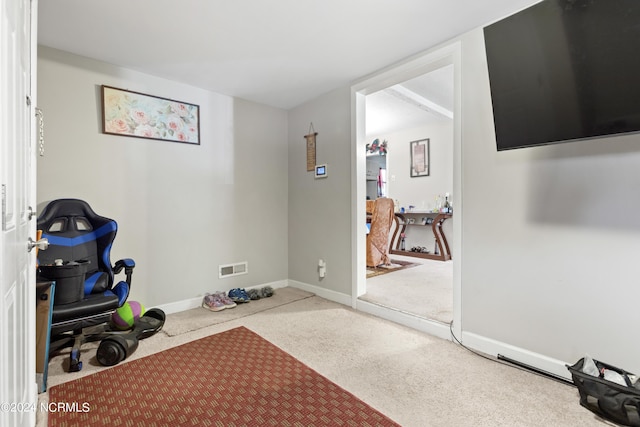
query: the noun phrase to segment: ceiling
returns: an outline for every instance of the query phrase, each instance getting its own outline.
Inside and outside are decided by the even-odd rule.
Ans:
[[[292,0],[60,0],[50,1],[40,0],[39,5],[38,43],[44,45],[219,93],[285,109],[289,109],[413,55],[470,30],[529,6],[538,0]]]
[[[398,84],[366,96],[366,132],[367,138],[377,138],[384,134],[425,125],[444,120],[452,120],[454,107],[454,70],[452,64],[424,75]]]

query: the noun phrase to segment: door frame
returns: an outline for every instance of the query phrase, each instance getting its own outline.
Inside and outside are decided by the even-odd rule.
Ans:
[[[451,332],[460,337],[462,332],[461,276],[462,254],[462,223],[463,213],[462,192],[461,83],[461,42],[457,41],[430,50],[415,56],[356,82],[351,88],[351,116],[352,120],[351,151],[351,186],[352,192],[351,211],[352,271],[352,307],[445,339],[452,339]],[[357,298],[366,292],[366,233],[364,225],[366,214],[366,166],[365,97],[372,93],[430,72],[447,65],[453,65],[454,71],[453,166],[453,204],[455,211],[452,221],[453,233],[452,240],[453,286],[453,324],[449,325],[436,321],[421,318],[402,312],[363,301]]]

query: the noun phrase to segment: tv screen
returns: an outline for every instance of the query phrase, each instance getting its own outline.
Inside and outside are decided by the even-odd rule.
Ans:
[[[484,28],[484,33],[497,144],[498,151],[640,131],[640,0],[545,0]]]

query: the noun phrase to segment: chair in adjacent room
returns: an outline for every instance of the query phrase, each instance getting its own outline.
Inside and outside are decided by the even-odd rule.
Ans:
[[[121,259],[111,266],[110,253],[117,230],[117,223],[113,220],[96,214],[86,201],[75,199],[58,199],[47,204],[38,219],[38,229],[43,231],[42,237],[48,239],[49,247],[38,252],[39,275],[41,279],[56,281],[51,328],[51,351],[54,352],[64,347],[71,346],[69,371],[78,371],[82,369],[80,358],[80,348],[84,342],[98,340],[109,335],[108,323],[112,313],[126,302],[130,291],[132,274],[136,263],[131,259]],[[116,283],[115,277],[124,270],[126,278]]]
[[[369,203],[367,209],[371,209],[370,213],[371,217],[370,229],[366,241],[366,265],[369,267],[376,267],[382,264],[390,264],[389,253],[389,236],[394,218],[394,203],[392,199],[388,198],[379,198],[374,201],[372,209]]]

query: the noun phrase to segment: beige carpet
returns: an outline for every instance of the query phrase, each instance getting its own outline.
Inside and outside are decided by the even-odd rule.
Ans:
[[[421,317],[447,323],[451,322],[453,318],[453,264],[451,260],[446,262],[423,259],[419,259],[420,265],[396,271],[377,277],[367,278],[366,285],[366,293],[359,297],[361,300],[388,307]]]
[[[162,331],[169,336],[174,336],[197,330],[212,325],[226,322],[250,315],[313,296],[314,294],[295,288],[289,287],[275,289],[274,296],[240,304],[233,308],[215,312],[205,309],[201,307],[173,314],[165,323]]]
[[[576,388],[480,357],[455,344],[354,310],[348,307],[314,296],[244,317],[172,337],[160,333],[142,341],[138,349],[125,363],[173,347],[240,326],[249,328],[280,348],[405,427],[528,426],[583,427],[610,426],[579,405],[579,395]],[[56,368],[62,364],[60,356],[50,362],[49,387],[109,368],[99,366],[95,360],[95,347],[83,350],[84,370],[78,373],[66,373]],[[37,413],[38,427],[46,427],[46,414]],[[215,360],[191,361],[210,364],[214,373],[217,365]],[[114,384],[105,384],[105,393],[113,393]],[[48,402],[48,394],[40,396],[42,404]],[[168,315],[168,322],[174,322],[176,315]]]

